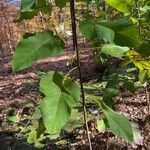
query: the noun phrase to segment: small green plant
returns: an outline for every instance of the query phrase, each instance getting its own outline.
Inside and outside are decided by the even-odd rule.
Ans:
[[[131,18],[133,4],[132,0],[104,0],[108,5],[109,11],[113,9],[118,13],[120,12],[120,16],[116,19],[105,19],[100,16],[94,16],[82,18],[79,22],[79,28],[83,36],[95,46],[95,40],[97,47],[102,47],[98,50],[107,55],[122,60],[126,66],[130,63],[134,64],[139,70],[139,78],[141,82],[146,79],[150,78],[150,61],[145,58],[149,58],[145,49],[148,45],[142,44],[137,28]],[[44,139],[44,133],[55,134],[59,132],[69,120],[73,108],[79,103],[80,95],[80,89],[78,84],[59,72],[50,71],[50,72],[42,74],[42,78],[40,82],[39,89],[44,95],[37,107],[31,121],[36,127],[30,129],[30,133],[28,135],[28,142],[37,144],[39,141]],[[28,33],[23,36],[16,48],[13,58],[12,68],[14,73],[29,67],[37,60],[48,57],[56,56],[62,53],[64,49],[64,40],[51,31],[47,30],[39,33]],[[112,132],[130,143],[134,140],[132,128],[128,118],[123,115],[118,113],[113,110],[113,98],[119,94],[118,80],[118,74],[115,74],[107,84],[103,94],[103,99],[96,102],[102,110],[108,122],[109,127],[111,128]],[[46,0],[21,0],[21,17],[16,21],[21,21],[24,19],[31,19],[40,12],[45,14],[49,14],[55,5]],[[55,0],[56,7],[57,6],[61,8],[65,7],[68,1],[66,0]],[[134,92],[132,80],[129,80],[127,89]],[[106,128],[103,121],[99,121],[99,127],[101,123],[103,123],[102,128]],[[86,3],[89,5],[89,1],[77,0]],[[16,118],[9,118],[9,120],[13,120]],[[142,56],[146,53],[146,57]],[[72,22],[73,24],[78,22]]]

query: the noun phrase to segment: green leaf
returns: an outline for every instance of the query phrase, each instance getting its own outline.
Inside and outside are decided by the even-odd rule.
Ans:
[[[97,37],[101,38],[106,42],[113,43],[114,38],[115,34],[113,30],[109,28],[99,24],[96,24]]]
[[[43,122],[42,119],[39,119],[38,122],[38,128],[36,129],[37,133],[37,138],[40,138],[41,135],[44,134],[45,130],[45,127]]]
[[[67,79],[68,80],[64,80],[63,85],[67,92],[71,95],[72,95],[72,96],[77,103],[79,98],[80,92],[78,84],[76,84],[76,83],[72,81]]]
[[[116,20],[111,20],[107,21],[109,20],[104,20],[98,19],[97,22],[99,22],[104,25],[112,29],[112,30],[116,30],[115,31],[124,29],[124,28],[132,26],[133,24],[132,20],[126,17],[121,18]]]
[[[36,0],[21,0],[21,11],[24,12],[28,11],[29,12],[33,11],[34,8],[36,4]]]
[[[34,112],[31,119],[34,121],[34,120],[38,120],[42,117],[41,114],[40,109],[41,108],[37,107]]]
[[[104,53],[113,57],[120,58],[122,58],[126,52],[130,50],[128,47],[122,47],[117,45],[111,44],[105,44],[104,46],[103,44],[101,51]]]
[[[46,14],[51,12],[52,5],[51,7],[50,3],[47,3],[46,0],[22,0],[21,3],[21,17],[16,21],[22,21],[24,19],[31,19],[38,15],[38,11],[39,12]]]
[[[145,70],[141,70],[143,71],[139,71],[139,80],[141,84],[144,84],[146,82],[147,78],[147,72],[149,71]]]
[[[134,84],[134,82],[132,81],[127,81],[129,82],[125,82],[125,86],[127,91],[132,92],[130,93],[134,94],[136,90]]]
[[[34,144],[34,147],[38,149],[44,149],[45,145],[46,144],[42,144],[40,141],[36,140]],[[44,139],[44,136],[43,139],[41,141],[45,140]]]
[[[113,87],[108,87],[110,88],[106,88],[104,91],[103,96],[103,100],[107,106],[108,105],[110,107],[112,107],[113,103],[113,98],[117,96],[119,94],[119,90],[117,88]]]
[[[107,80],[107,84],[105,88],[115,88],[116,89],[119,81],[118,78],[118,73],[114,73],[110,75],[109,76]]]
[[[101,41],[99,40],[103,39],[105,42],[114,43],[117,45],[131,47],[139,47],[141,43],[141,41],[137,30],[136,27],[130,19],[126,18],[122,18],[120,19],[111,21],[98,19],[87,19],[83,21],[80,22],[79,27],[81,32],[83,36],[89,40],[93,41],[96,39],[100,41],[101,44]]]
[[[96,32],[94,23],[91,22],[93,21],[85,20],[83,21],[81,21],[79,25],[80,30],[84,37],[88,39],[89,40],[93,40],[91,39],[95,38],[97,33]]]
[[[68,1],[65,0],[55,0],[56,7],[57,6],[61,8],[65,7],[66,6],[66,2]]]
[[[142,43],[139,48],[139,52],[146,57],[149,57],[150,55],[150,42],[146,41]]]
[[[7,120],[12,122],[15,123],[18,121],[18,116],[14,115],[16,116],[7,116]]]
[[[44,76],[40,82],[40,88],[41,92],[45,94],[45,98],[43,99],[42,100],[40,104],[40,108],[44,124],[48,133],[53,134],[58,132],[68,121],[70,117],[71,113],[73,107],[75,107],[79,99],[80,95],[80,88],[74,83],[70,80],[65,78],[60,74],[50,71],[52,72],[48,72],[47,75]]]
[[[63,128],[65,131],[70,132],[74,131],[75,128],[78,128],[83,127],[84,123],[83,119],[82,115],[83,117],[83,112],[79,111],[78,109],[74,108],[72,111],[71,116],[69,121]]]
[[[104,104],[101,100],[100,105],[108,121],[108,123],[113,133],[117,135],[127,141],[132,142],[133,140],[133,133],[131,125],[127,117],[126,118],[123,114],[119,114],[114,111],[109,107],[105,105],[105,102]]]
[[[132,19],[126,18],[123,18],[119,19],[111,21],[103,21],[99,20],[97,21],[104,25],[108,27],[114,31],[115,33],[114,43],[121,46],[135,47],[139,47],[141,43],[141,40],[138,32],[135,25],[134,24],[131,20]]]
[[[52,32],[50,31],[44,31],[46,32],[41,32],[34,34],[26,35],[22,38],[20,42],[17,46],[15,52],[13,56],[13,65],[12,63],[13,72],[17,72],[18,71],[26,68],[32,65],[32,63],[42,58],[59,55],[63,50],[64,46],[64,42],[57,36],[54,36]]]
[[[136,48],[140,46],[141,42],[141,40],[138,32],[135,26],[133,25],[130,26],[125,28],[123,28],[119,30],[116,29],[116,33],[114,43],[121,46],[136,47]]]
[[[136,51],[132,50],[129,51],[125,54],[127,59],[131,60],[129,61],[131,62],[141,71],[146,70],[150,70],[150,60],[146,60],[143,56]]]
[[[81,22],[80,23],[79,27],[81,32],[83,35],[84,36],[89,40],[93,40],[95,38],[102,39],[106,42],[108,42],[112,43],[114,39],[114,31],[111,29],[107,27],[99,22],[97,22],[97,23],[92,20],[85,20]]]
[[[132,2],[132,0],[105,0],[105,2],[116,9],[121,12],[129,12],[131,8]]]
[[[37,138],[37,134],[36,130],[33,129],[29,134],[27,140],[28,143],[31,144],[35,142]]]
[[[104,132],[106,127],[105,123],[103,119],[99,120],[97,120],[97,128],[99,132]]]

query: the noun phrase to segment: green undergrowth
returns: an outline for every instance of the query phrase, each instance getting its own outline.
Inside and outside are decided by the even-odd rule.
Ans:
[[[33,149],[33,145],[28,143],[26,139],[30,131],[30,130],[34,129],[34,126],[36,126],[36,123],[32,124],[31,122],[32,118],[32,115],[34,111],[35,104],[30,100],[28,100],[24,103],[20,104],[20,108],[21,114],[9,113],[15,111],[15,108],[9,106],[6,110],[4,115],[6,116],[4,120],[3,121],[0,131],[1,131],[1,138],[0,142],[7,140],[10,141],[11,145],[4,142],[2,145],[6,147],[12,146],[16,150],[18,149],[23,150],[27,148],[30,149],[28,150]],[[46,144],[45,142],[48,140],[52,142],[54,145],[59,147],[64,146],[72,142],[76,139],[78,139],[82,138],[80,134],[84,133],[84,123],[82,106],[82,102],[80,101],[78,105],[73,109],[69,122],[63,127],[59,133],[51,135],[46,134],[46,132],[40,140],[36,142],[34,149],[36,149],[35,147],[39,148],[43,148]],[[86,102],[88,121],[101,118],[98,114],[101,110],[99,108],[95,103],[97,101],[101,100],[103,91],[106,85],[106,82],[98,82],[96,83],[86,83],[85,82],[84,87]],[[71,134],[74,134],[74,137],[72,138]]]

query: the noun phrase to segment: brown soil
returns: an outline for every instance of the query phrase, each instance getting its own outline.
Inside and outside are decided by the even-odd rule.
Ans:
[[[51,70],[60,71],[66,73],[76,66],[72,64],[67,65],[71,58],[74,53],[69,46],[66,51],[60,56],[53,58],[49,58],[41,60],[37,62],[31,67],[14,75],[12,74],[11,65],[11,57],[5,57],[5,59],[1,65],[0,76],[0,120],[1,125],[5,116],[6,110],[9,106],[19,110],[19,105],[24,102],[31,100],[35,102],[40,99],[41,94],[39,93],[38,86],[39,78],[36,74],[37,71],[42,71],[46,72]],[[103,150],[107,149],[122,150],[128,149],[135,150],[133,149],[146,150],[150,150],[150,117],[148,116],[145,92],[144,88],[137,91],[135,95],[131,96],[122,94],[116,99],[116,110],[130,117],[131,121],[135,123],[141,131],[142,135],[142,140],[137,144],[129,144],[122,141],[110,133],[109,132],[102,134],[98,133],[94,126],[95,122],[89,122],[91,133],[93,148],[95,150]],[[97,67],[93,54],[93,53],[86,50],[81,50],[81,61],[83,80],[85,82],[93,82],[101,79],[103,72],[103,68]],[[81,140],[75,140],[66,147],[61,149],[72,149],[87,150],[88,148],[86,137],[83,133]],[[76,69],[71,73],[71,78],[78,80],[78,73]],[[61,148],[51,146],[51,144],[47,145],[47,149],[59,149]],[[6,144],[5,148],[6,147],[11,144]],[[80,47],[84,47],[82,44]],[[7,139],[3,144],[6,143]],[[1,140],[0,145],[1,147]]]

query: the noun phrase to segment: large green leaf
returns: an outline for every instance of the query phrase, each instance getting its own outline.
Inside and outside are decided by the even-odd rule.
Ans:
[[[99,22],[99,23],[94,22],[96,21],[90,20],[85,20],[79,23],[81,24],[79,26],[80,30],[83,35],[84,36],[89,40],[93,40],[95,38],[102,39],[106,42],[108,42],[112,43],[114,39],[114,31],[108,27],[107,27]]]
[[[111,108],[107,106],[106,106],[101,100],[100,105],[108,121],[108,123],[113,133],[117,135],[127,141],[132,142],[133,140],[133,133],[131,125],[127,117],[126,118],[123,114],[119,114],[111,109]]]
[[[118,58],[122,58],[126,52],[130,50],[128,47],[122,47],[117,45],[111,44],[105,44],[104,46],[103,44],[101,51],[106,54],[110,55],[110,56]]]
[[[132,4],[132,0],[105,0],[105,2],[116,9],[121,12],[129,12]]]
[[[105,42],[114,43],[121,46],[135,47],[139,47],[141,43],[141,41],[139,35],[135,26],[131,20],[127,18],[122,18],[117,20],[111,21],[104,20],[98,19],[87,19],[83,21],[81,21],[79,26],[80,30],[84,37],[88,39],[89,40],[94,41],[94,39],[103,39]]]
[[[43,94],[44,92],[45,98],[43,98],[40,104],[40,108],[44,124],[48,133],[53,134],[58,132],[68,121],[70,117],[72,108],[76,105],[79,99],[80,95],[80,89],[77,84],[68,79],[64,79],[64,78],[62,75],[52,71],[50,72],[48,72],[47,75],[44,76],[40,82],[40,89]]]
[[[13,63],[12,68],[13,66],[13,72],[15,72],[26,68],[32,65],[32,63],[38,60],[39,59],[51,56],[55,56],[59,54],[63,51],[64,46],[64,42],[57,36],[54,36],[52,32],[50,31],[44,31],[46,32],[42,32],[34,34],[26,35],[22,38],[20,42],[17,46],[15,52],[13,56]]]
[[[114,30],[116,31],[114,43],[118,45],[123,46],[136,47],[136,48],[140,46],[141,42],[141,40],[138,32],[135,26],[133,25],[130,26],[125,28],[123,28],[119,30],[120,29],[116,30],[118,29]]]
[[[135,25],[133,23],[130,19],[126,18],[122,18],[117,20],[111,21],[107,21],[103,20],[105,21],[98,20],[96,21],[100,23],[101,24],[106,25],[104,26],[108,27],[113,30],[115,34],[114,43],[121,46],[135,47],[139,47],[141,43],[141,40]]]
[[[133,23],[129,18],[125,17],[115,20],[107,21],[109,20],[101,20],[99,19],[96,21],[101,23],[99,24],[103,24],[103,25],[108,27],[111,28],[111,29],[116,31],[117,30],[121,30],[122,29],[130,26],[134,24]]]

